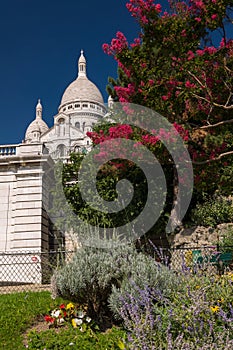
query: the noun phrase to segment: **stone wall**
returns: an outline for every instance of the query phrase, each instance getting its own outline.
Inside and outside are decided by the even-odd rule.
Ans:
[[[172,248],[181,248],[206,247],[216,245],[219,240],[222,236],[229,228],[233,228],[233,223],[227,223],[225,224],[220,224],[215,228],[210,227],[198,226],[188,228],[184,228],[180,230],[180,232],[176,234],[169,237],[169,241]]]

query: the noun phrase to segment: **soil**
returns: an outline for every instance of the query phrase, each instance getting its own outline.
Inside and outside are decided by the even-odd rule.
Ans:
[[[34,322],[31,327],[27,329],[23,335],[23,345],[24,345],[26,349],[28,345],[28,334],[32,331],[36,331],[34,332],[38,333],[49,330],[50,329],[48,324],[45,321],[43,317],[44,316],[38,316],[38,317]],[[54,328],[53,329],[57,334],[61,329],[65,329],[66,326],[62,326],[64,327]]]

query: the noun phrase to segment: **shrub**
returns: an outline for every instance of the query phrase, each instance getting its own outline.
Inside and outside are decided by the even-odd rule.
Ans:
[[[221,252],[233,252],[233,227],[231,226],[229,227],[228,227],[226,231],[225,231],[221,234],[220,232],[220,235],[219,242],[217,242],[219,246]]]
[[[191,215],[191,219],[195,224],[204,226],[209,227],[207,226],[215,227],[219,224],[224,223],[228,223],[232,221],[233,215],[233,209],[232,200],[220,196],[207,201],[202,204],[197,204],[197,206],[192,210]]]
[[[88,306],[88,314],[99,324],[106,324],[107,320],[112,316],[112,312],[117,313],[118,296],[124,291],[132,290],[133,288],[129,281],[134,280],[137,285],[159,286],[160,290],[167,295],[176,284],[176,277],[168,268],[157,263],[151,257],[137,251],[133,246],[123,245],[110,250],[90,247],[81,247],[75,254],[70,262],[64,267],[56,272],[54,276],[55,284],[59,294],[64,297],[75,301],[80,304],[84,304]],[[110,308],[107,302],[110,298]],[[112,293],[114,294],[112,298],[110,297]]]
[[[164,297],[160,292],[160,290],[146,287],[142,288],[138,288],[138,297],[131,294],[121,298],[121,304],[120,313],[125,327],[128,331],[128,340],[129,344],[127,349],[156,350],[154,349],[163,350],[219,349],[223,350],[232,348],[233,342],[232,334],[233,328],[233,313],[231,292],[232,286],[232,275],[213,280],[207,277],[194,277],[190,276],[184,278],[183,289],[174,293],[170,299]]]
[[[112,311],[117,318],[121,317],[122,300],[125,299],[126,301],[132,297],[136,299],[141,297],[140,293],[140,289],[149,288],[153,288],[153,290],[156,290],[157,299],[164,300],[170,297],[173,292],[178,289],[179,285],[179,280],[178,276],[173,273],[169,268],[161,264],[156,262],[151,256],[146,255],[143,253],[139,253],[136,255],[131,257],[130,272],[129,278],[125,278],[122,282],[120,287],[113,286],[111,294],[109,298],[109,306]]]

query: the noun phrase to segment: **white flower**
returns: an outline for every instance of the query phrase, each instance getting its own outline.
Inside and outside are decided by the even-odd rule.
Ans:
[[[91,318],[90,317],[86,317],[86,322],[89,323],[91,322]]]
[[[57,318],[58,318],[60,314],[60,310],[54,310],[51,312],[51,316]]]
[[[62,318],[58,318],[58,323],[62,324],[63,323],[66,321]]]
[[[84,322],[80,319],[76,318],[74,320],[75,322],[78,326],[82,324]]]
[[[78,316],[79,318],[83,318],[84,316],[84,312],[81,310],[78,311]]]

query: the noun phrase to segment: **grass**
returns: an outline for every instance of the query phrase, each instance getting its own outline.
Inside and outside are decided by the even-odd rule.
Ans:
[[[57,307],[60,304],[68,301],[61,298],[52,300],[50,292],[29,292],[8,294],[0,295],[0,345],[0,350],[26,350],[23,341],[25,332],[39,319],[40,319],[52,309]],[[125,337],[125,332],[119,328],[114,328],[105,333],[98,333],[93,336],[80,332],[76,329],[69,328],[63,329],[58,333],[53,329],[49,329],[39,334],[34,331],[29,332],[31,341],[29,345],[29,349],[39,349],[43,350],[56,349],[60,350],[74,348],[72,349],[103,350],[119,349],[118,342]]]
[[[52,305],[54,301],[52,300],[49,292],[26,292],[22,293],[5,294],[0,296],[0,325],[1,323],[0,332],[0,350],[18,350],[25,349],[22,342],[23,340],[23,334],[33,323],[39,315],[43,315]]]

